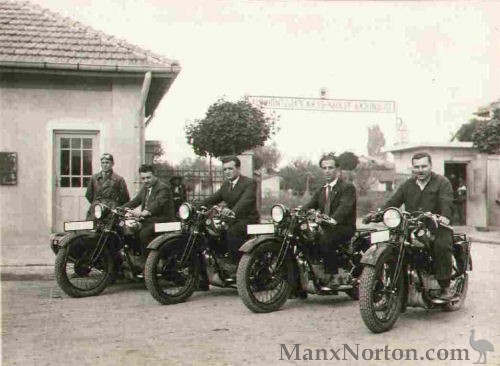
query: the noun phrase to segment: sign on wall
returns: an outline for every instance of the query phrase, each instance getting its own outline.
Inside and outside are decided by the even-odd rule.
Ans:
[[[0,185],[17,185],[17,153],[13,152],[0,152]]]

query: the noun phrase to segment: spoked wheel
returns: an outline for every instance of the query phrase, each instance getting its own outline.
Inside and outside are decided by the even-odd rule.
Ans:
[[[386,250],[379,258],[375,266],[365,266],[360,280],[360,287],[359,302],[361,315],[364,322],[369,329],[375,333],[380,333],[391,329],[398,318],[401,311],[403,288],[403,273],[400,274],[398,282],[393,288],[395,290],[390,290],[391,283],[396,265],[396,255]]]
[[[184,301],[192,295],[198,285],[200,269],[198,257],[193,253],[182,266],[180,262],[185,246],[185,240],[180,240],[167,243],[157,250],[152,250],[148,255],[145,268],[145,280],[147,288],[153,297],[160,303],[165,305],[179,303]]]
[[[285,260],[282,266],[277,271],[276,268],[280,246],[273,242],[267,242],[254,249],[251,253],[243,255],[240,261],[237,272],[237,286],[240,297],[246,306],[252,311],[258,313],[264,313],[274,311],[280,308],[287,299],[290,294],[292,287],[292,266],[289,260]]]
[[[112,282],[114,270],[114,261],[107,251],[102,251],[98,257],[93,260],[92,259],[96,246],[96,240],[87,236],[66,236],[61,242],[61,247],[56,257],[55,266],[55,275],[56,281],[61,289],[68,295],[72,297],[81,297],[94,296],[99,294]]]
[[[459,309],[463,306],[467,294],[469,277],[467,272],[463,272],[462,274],[459,274],[458,266],[456,261],[455,256],[452,256],[452,280],[450,286],[454,294],[454,300],[450,301],[449,303],[443,304],[443,311],[455,311]]]

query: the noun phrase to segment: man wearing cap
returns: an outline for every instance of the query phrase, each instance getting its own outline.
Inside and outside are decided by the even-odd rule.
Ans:
[[[340,171],[337,157],[333,154],[327,154],[320,159],[319,164],[325,178],[326,184],[316,191],[309,202],[304,206],[304,209],[317,209],[331,218],[331,222],[324,225],[322,234],[319,241],[319,248],[324,260],[325,273],[335,275],[338,273],[337,250],[339,244],[349,241],[355,233],[356,225],[356,191],[353,184],[345,181],[340,177]],[[337,276],[332,276],[329,286],[334,287],[340,284]]]
[[[108,153],[104,153],[101,157],[101,171],[98,173],[92,176],[87,187],[85,198],[89,201],[90,205],[87,215],[87,220],[94,220],[94,206],[98,203],[102,203],[114,208],[127,202],[131,199],[130,198],[126,183],[124,179],[113,171],[114,161],[113,156]]]
[[[154,167],[148,164],[144,164],[140,166],[139,171],[142,186],[138,194],[132,199],[121,207],[133,209],[140,206],[141,211],[133,215],[142,218],[142,227],[139,232],[139,238],[144,249],[153,238],[154,234],[154,224],[160,222],[170,222],[175,220],[173,201],[170,187],[166,184],[162,182],[156,177]]]

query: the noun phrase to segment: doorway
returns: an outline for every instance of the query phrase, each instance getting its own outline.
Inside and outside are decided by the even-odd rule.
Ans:
[[[56,185],[55,189],[54,222],[53,226],[56,231],[62,231],[64,222],[67,221],[75,221],[85,219],[87,210],[89,205],[85,198],[86,187],[93,173],[92,167],[98,162],[98,157],[97,134],[93,132],[67,133],[61,133],[57,132],[55,135],[55,149],[54,153],[55,163],[55,181]]]
[[[444,175],[450,180],[453,190],[453,212],[452,223],[455,225],[466,225],[467,197],[467,190],[466,186],[467,178],[466,174],[467,168],[467,163],[453,162],[444,162]]]

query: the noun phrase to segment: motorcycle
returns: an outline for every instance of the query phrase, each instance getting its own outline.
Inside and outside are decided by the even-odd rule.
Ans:
[[[400,315],[408,307],[441,308],[445,311],[455,311],[462,307],[466,297],[468,286],[468,272],[472,270],[472,263],[470,251],[471,244],[465,234],[453,234],[453,248],[451,286],[454,296],[449,302],[439,298],[440,286],[434,275],[434,262],[430,252],[434,239],[434,232],[440,225],[453,231],[453,227],[442,224],[439,215],[421,212],[409,213],[393,207],[369,215],[362,221],[366,223],[375,222],[383,222],[386,229],[376,232],[381,238],[380,242],[370,248],[364,255],[361,262],[364,266],[360,281],[360,297],[359,305],[362,318],[367,327],[374,333],[381,333],[391,329]]]
[[[198,287],[201,274],[212,285],[220,287],[235,287],[237,265],[232,262],[223,246],[228,223],[234,219],[234,213],[225,216],[219,206],[214,206],[210,209],[203,207],[196,209],[189,203],[183,203],[179,208],[178,212],[182,224],[179,229],[161,235],[151,242],[148,247],[149,253],[146,261],[145,272],[145,282],[150,293],[158,302],[165,305],[179,303],[189,298]]]
[[[358,299],[358,278],[361,273],[360,258],[370,245],[370,230],[358,230],[350,241],[341,244],[336,252],[339,266],[339,275],[326,274],[323,260],[317,243],[324,225],[332,225],[331,218],[315,210],[305,211],[300,207],[290,210],[286,206],[279,204],[273,206],[271,212],[273,224],[248,225],[248,233],[256,235],[239,249],[244,253],[238,267],[237,284],[239,295],[245,305],[253,312],[264,313],[278,310],[291,295],[292,290],[304,299],[308,293],[322,295],[336,295],[340,292],[344,292],[354,300]],[[335,275],[337,286],[328,287]]]
[[[100,202],[94,208],[95,221],[81,221],[65,222],[64,226],[65,232],[56,234],[51,241],[51,248],[56,255],[55,266],[55,276],[57,284],[68,295],[75,298],[99,295],[108,285],[114,282],[120,274],[129,279],[137,281],[141,280],[144,262],[144,253],[136,234],[140,227],[140,220],[131,216],[126,210],[119,208],[112,208]]]

